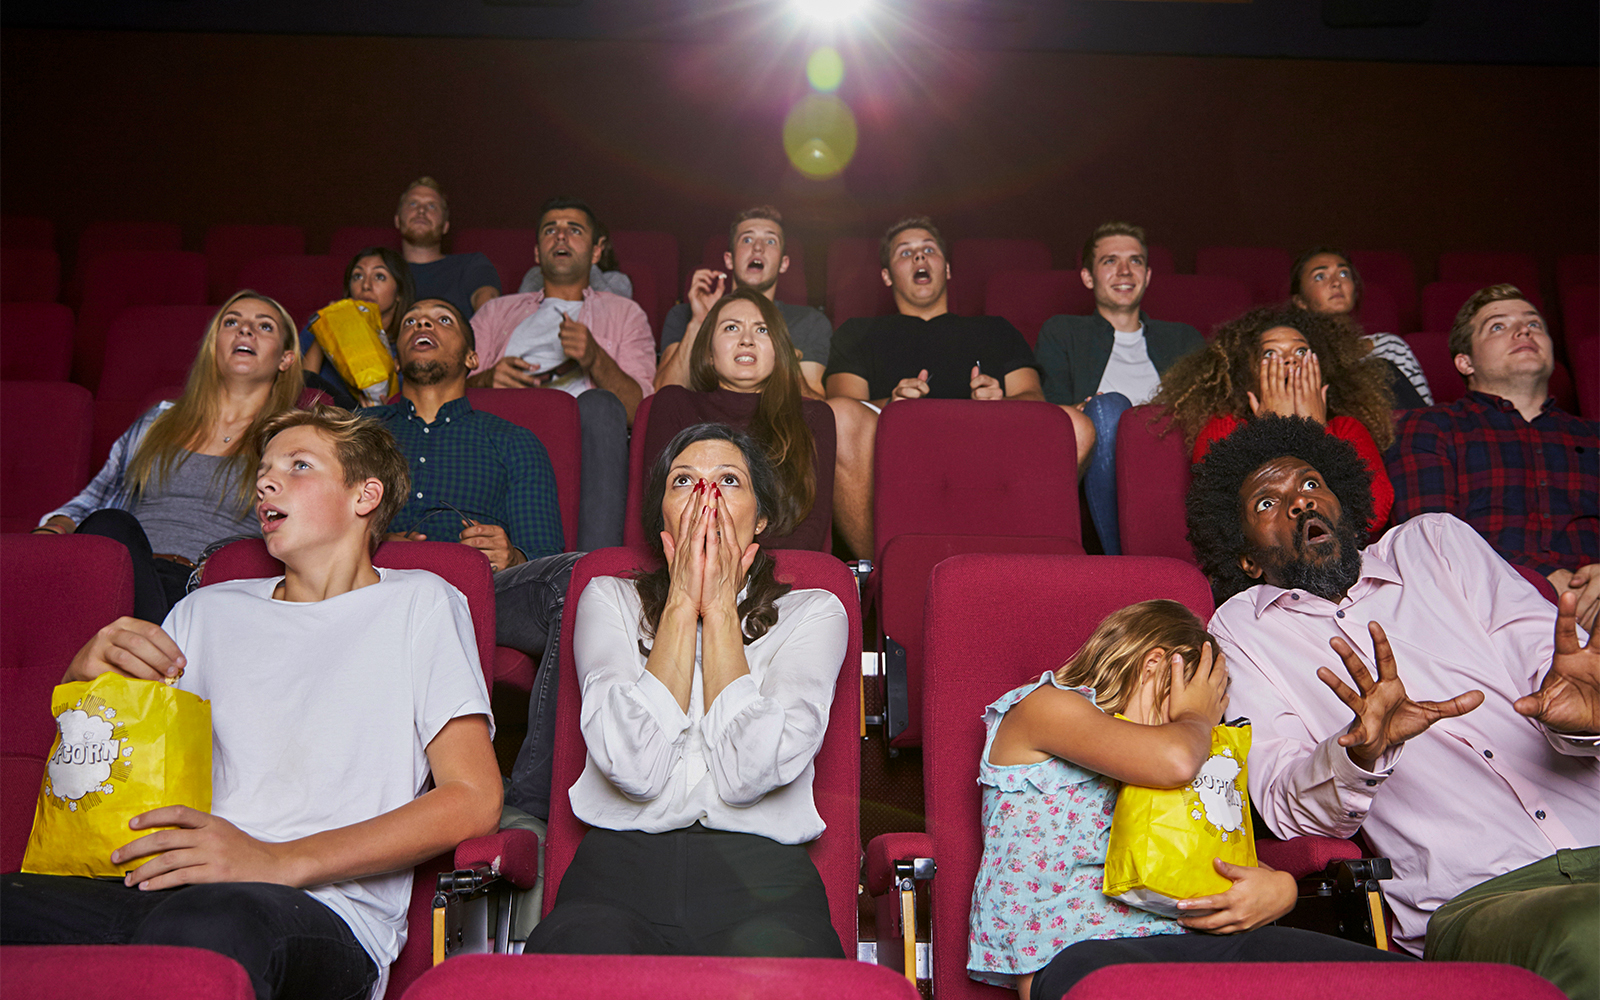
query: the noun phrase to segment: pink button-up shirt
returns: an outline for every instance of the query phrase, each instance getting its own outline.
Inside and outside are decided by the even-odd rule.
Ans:
[[[1397,943],[1420,955],[1428,918],[1438,906],[1474,885],[1565,849],[1600,843],[1600,770],[1595,737],[1565,738],[1514,712],[1512,701],[1537,689],[1553,655],[1555,608],[1492,550],[1472,528],[1448,514],[1426,514],[1395,527],[1364,551],[1360,579],[1337,605],[1309,593],[1261,585],[1234,596],[1217,611],[1209,626],[1225,654],[1232,682],[1230,714],[1246,715],[1254,725],[1248,772],[1251,797],[1278,836],[1319,835],[1346,838],[1361,829],[1374,850],[1393,861],[1395,879],[1384,886],[1398,922]],[[1376,762],[1373,773],[1357,767],[1335,740],[1352,724],[1352,712],[1315,674],[1324,665],[1348,682],[1348,673],[1328,640],[1341,634],[1376,676],[1368,622],[1383,625],[1409,697],[1440,701],[1478,688],[1486,701],[1471,713],[1441,722]]]
[[[638,382],[645,397],[652,393],[656,366],[655,341],[645,312],[632,299],[588,287],[583,294],[584,304],[575,319],[587,326],[597,344],[611,356],[621,370]],[[502,296],[491,300],[478,310],[471,319],[479,362],[474,374],[492,367],[502,359],[511,336],[519,324],[537,311],[545,296],[543,291]]]

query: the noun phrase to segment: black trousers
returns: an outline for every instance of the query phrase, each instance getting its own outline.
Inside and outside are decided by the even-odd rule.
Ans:
[[[358,1000],[368,994],[379,972],[344,920],[320,901],[302,890],[269,883],[213,883],[152,892],[126,886],[119,880],[15,873],[0,876],[0,944],[153,944],[198,947],[223,954],[239,962],[247,972],[258,1000],[301,998],[312,1000]]]
[[[174,605],[186,595],[191,569],[169,560],[155,558],[149,541],[137,518],[129,512],[112,507],[91,513],[76,527],[76,533],[99,535],[122,543],[129,551],[132,560],[134,583],[134,617],[160,625]]]
[[[526,952],[569,954],[660,954],[781,957],[846,957],[832,923],[823,882],[802,846],[781,844],[762,836],[709,830],[697,824],[687,829],[658,834],[590,829],[561,881],[555,907],[528,938]]]
[[[1066,948],[1035,976],[1031,988],[1031,1000],[1058,1000],[1082,978],[1102,967],[1119,964],[1165,962],[1416,961],[1408,955],[1384,951],[1317,932],[1269,925],[1252,931],[1228,935],[1176,934],[1147,937],[1081,941]]]

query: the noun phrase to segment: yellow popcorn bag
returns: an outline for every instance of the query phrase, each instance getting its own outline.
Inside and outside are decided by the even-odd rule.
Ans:
[[[1251,737],[1247,720],[1238,723],[1213,727],[1211,754],[1194,779],[1185,786],[1165,790],[1125,784],[1119,792],[1113,817],[1104,872],[1103,892],[1132,906],[1169,916],[1178,916],[1177,901],[1226,891],[1232,883],[1215,872],[1213,857],[1238,866],[1255,866],[1257,862],[1247,788],[1247,758]]]
[[[342,299],[321,309],[311,323],[311,329],[318,343],[348,386],[371,402],[380,405],[398,390],[397,365],[381,332],[381,312],[375,304],[355,299]]]
[[[150,831],[130,831],[129,820],[140,813],[168,805],[185,805],[207,812],[211,806],[212,731],[210,702],[162,683],[107,672],[87,682],[64,683],[54,689],[51,706],[59,728],[46,767],[22,868],[23,872],[88,876],[120,876],[143,862],[140,858],[120,868],[110,861],[111,852]]]

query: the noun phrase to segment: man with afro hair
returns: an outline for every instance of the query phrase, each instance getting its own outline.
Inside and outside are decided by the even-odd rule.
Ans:
[[[1594,943],[1600,922],[1600,646],[1576,628],[1574,594],[1553,607],[1470,527],[1447,513],[1419,515],[1361,548],[1372,503],[1368,473],[1353,449],[1301,417],[1267,417],[1248,421],[1197,464],[1188,500],[1188,536],[1221,604],[1209,626],[1228,662],[1233,708],[1255,726],[1249,772],[1251,795],[1274,835],[1348,838],[1360,830],[1376,853],[1392,859],[1395,877],[1387,892],[1397,920],[1396,944],[1431,959],[1503,961],[1534,969],[1573,996],[1595,996],[1600,980]]]

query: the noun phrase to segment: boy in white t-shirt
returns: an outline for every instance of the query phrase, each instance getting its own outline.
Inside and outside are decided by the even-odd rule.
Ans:
[[[364,997],[373,992],[403,944],[413,865],[498,827],[502,783],[491,743],[490,710],[466,599],[431,572],[375,569],[370,556],[408,490],[407,465],[386,428],[329,407],[279,414],[263,430],[257,513],[269,552],[286,565],[282,578],[236,581],[205,587],[178,604],[162,626],[123,617],[100,631],[74,658],[64,681],[87,680],[110,669],[146,679],[177,677],[179,686],[211,701],[213,716],[213,812],[169,805],[133,818],[129,843],[111,855],[127,873],[123,881],[39,875],[5,875],[0,896],[0,939],[7,943],[138,943],[200,946],[230,956],[244,965],[258,997]]]

